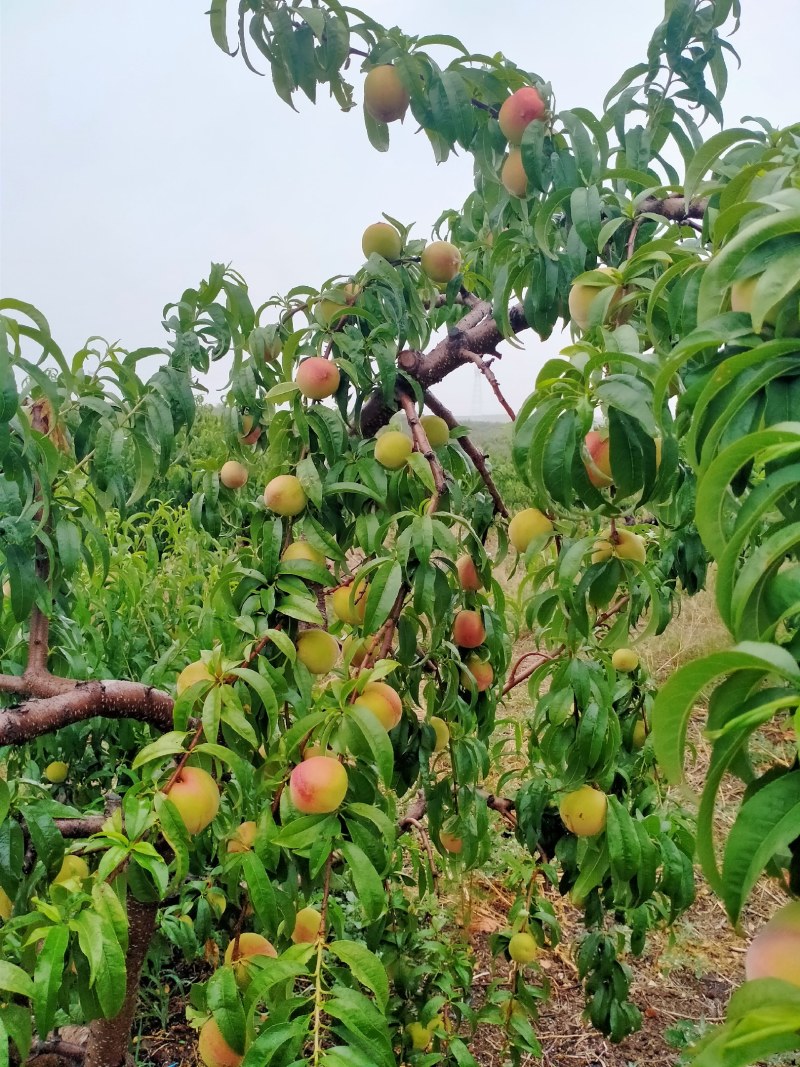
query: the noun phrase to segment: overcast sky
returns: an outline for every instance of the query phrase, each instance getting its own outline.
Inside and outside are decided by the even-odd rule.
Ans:
[[[33,302],[45,313],[62,348],[73,352],[93,333],[132,347],[164,343],[161,308],[206,274],[211,261],[230,262],[246,276],[255,305],[276,293],[359,268],[361,230],[383,212],[416,225],[414,236],[426,236],[442,209],[461,206],[470,188],[470,158],[454,159],[437,168],[424,135],[415,135],[413,122],[392,127],[392,149],[383,156],[369,147],[359,109],[346,115],[324,97],[315,107],[298,94],[299,116],[277,99],[269,78],[259,78],[214,47],[204,13],[208,0],[0,0],[0,294]],[[606,91],[624,68],[644,58],[646,44],[664,9],[660,0],[396,0],[362,0],[361,7],[376,18],[411,33],[455,33],[472,51],[500,52],[553,83],[559,109],[582,105],[598,113]],[[724,108],[729,126],[748,114],[765,115],[777,126],[800,120],[800,65],[797,60],[800,12],[797,0],[744,0],[743,26],[733,41],[742,58],[742,70],[733,70]],[[495,370],[514,407],[531,391],[537,367],[561,346],[556,338],[544,346],[534,338],[523,353],[511,350]],[[440,397],[462,415],[495,412],[494,398],[471,366],[439,386]]]

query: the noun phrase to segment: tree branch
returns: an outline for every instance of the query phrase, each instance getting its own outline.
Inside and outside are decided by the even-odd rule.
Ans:
[[[402,407],[408,420],[415,446],[428,462],[432,472],[435,488],[435,492],[430,501],[428,508],[429,513],[435,512],[438,508],[440,498],[446,489],[446,482],[444,470],[430,443],[424,428],[421,423],[413,399],[401,390],[398,395]]]
[[[97,715],[112,719],[131,718],[148,723],[166,731],[173,728],[173,699],[168,694],[139,683],[119,681],[70,682],[64,679],[52,679],[69,687],[53,695],[41,697],[32,692],[32,698],[15,707],[0,710],[0,746],[21,743]]]
[[[670,221],[680,222],[689,219],[703,219],[708,205],[708,198],[692,198],[687,205],[686,199],[682,196],[671,196],[666,198],[648,197],[639,203],[636,209],[637,214],[649,213],[659,215]]]
[[[491,496],[495,506],[495,511],[507,518],[509,514],[500,494],[487,469],[485,457],[466,434],[456,433],[457,438],[464,452],[469,456],[482,478]],[[458,426],[458,422],[453,413],[427,390],[424,395],[425,404],[433,413],[444,419],[452,431]]]
[[[488,381],[499,402],[513,422],[516,418],[515,413],[504,397],[500,388],[499,383],[496,378],[488,363],[477,354],[468,350],[464,350],[465,355],[475,364]]]

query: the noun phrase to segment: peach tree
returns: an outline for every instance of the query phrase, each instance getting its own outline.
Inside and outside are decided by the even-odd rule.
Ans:
[[[721,122],[735,0],[670,0],[645,57],[610,88],[601,117],[581,108],[559,112],[548,81],[500,56],[473,55],[452,35],[412,38],[336,1],[212,0],[210,29],[220,49],[270,77],[281,99],[328,89],[346,111],[360,98],[369,142],[385,152],[393,122],[416,122],[440,164],[458,149],[474,156],[475,187],[464,206],[441,213],[429,243],[390,215],[365,227],[361,260],[259,305],[234,269],[221,264],[164,310],[167,345],[130,351],[95,340],[67,359],[38,310],[14,298],[0,302],[0,558],[2,562],[0,713],[0,1062],[124,1064],[141,984],[158,945],[206,966],[187,1006],[205,1065],[475,1064],[470,1043],[479,1026],[496,1026],[510,1063],[539,1050],[534,1023],[548,984],[536,961],[561,937],[552,895],[568,893],[586,928],[573,948],[591,1023],[617,1041],[640,1025],[626,956],[642,953],[648,930],[673,920],[693,902],[693,853],[734,921],[763,868],[796,888],[797,760],[756,767],[747,752],[758,727],[798,705],[796,391],[800,220],[797,133],[757,121],[704,138],[703,121]],[[696,1062],[735,1065],[796,1047],[800,998],[774,944],[796,934],[791,909],[753,943],[747,982]],[[468,949],[441,936],[437,897],[440,870],[465,878],[488,863],[499,825],[524,848],[517,897],[491,947],[506,962],[478,1002]],[[513,460],[530,505],[510,517],[485,456],[435,392],[456,367],[473,364],[514,423]],[[634,644],[667,628],[679,597],[699,590],[714,559],[718,610],[737,645],[679,670],[656,696]],[[572,325],[572,342],[539,370],[531,396],[515,412],[491,369],[502,343]],[[667,799],[664,778],[680,778],[690,713],[700,693],[714,684],[706,733],[714,748],[697,824]],[[724,843],[715,841],[714,800],[726,772],[748,784],[739,814]],[[222,429],[196,402],[212,363],[228,368]],[[508,723],[503,701],[521,685],[528,697],[524,722]],[[66,1021],[89,1023],[85,1048],[58,1034]],[[530,633],[529,650],[513,654],[519,629]]]

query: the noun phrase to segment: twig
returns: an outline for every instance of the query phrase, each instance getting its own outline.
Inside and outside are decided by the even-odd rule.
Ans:
[[[499,402],[513,422],[516,418],[515,413],[504,397],[500,388],[499,382],[487,362],[479,355],[464,348],[463,352],[478,368],[488,381]]]
[[[469,456],[482,478],[493,500],[496,512],[508,518],[509,513],[496,486],[491,477],[486,466],[485,458],[466,434],[461,433],[456,435],[463,450]],[[426,406],[435,414],[444,419],[452,431],[458,426],[458,422],[454,415],[439,400],[426,390],[424,396]]]
[[[429,835],[426,830],[418,820],[406,818],[404,822],[417,831],[421,842],[427,854],[432,878],[435,880],[439,877],[440,873],[436,867],[434,853]]]
[[[446,488],[446,482],[443,468],[430,443],[424,428],[421,423],[413,399],[401,390],[398,394],[401,405],[407,417],[416,448],[424,457],[430,466],[435,486],[435,490],[428,507],[428,513],[434,513],[438,508],[440,498]]]

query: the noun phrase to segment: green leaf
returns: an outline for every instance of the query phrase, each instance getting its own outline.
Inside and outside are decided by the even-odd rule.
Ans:
[[[220,49],[229,55],[231,54],[227,39],[226,24],[226,18],[227,0],[212,0],[209,12],[211,33],[214,41]]]
[[[378,770],[382,782],[387,788],[391,785],[394,761],[394,754],[392,745],[386,730],[371,711],[355,703],[347,706],[347,714],[352,726],[358,729],[365,742]]]
[[[126,983],[125,957],[112,925],[108,920],[91,910],[85,909],[70,921],[70,927],[77,932],[80,948],[89,963],[91,985],[105,1018],[112,1018],[118,1014],[125,999]]]
[[[724,152],[738,142],[757,140],[755,132],[744,128],[733,128],[719,133],[713,136],[699,149],[695,152],[692,161],[687,170],[684,187],[685,196],[690,200],[694,195],[705,173],[714,166]]]
[[[628,881],[636,874],[641,858],[641,848],[635,824],[628,811],[614,795],[608,797],[606,837],[611,868],[613,875],[622,882]]]
[[[174,853],[175,861],[175,870],[170,884],[174,887],[180,886],[188,874],[189,866],[189,853],[190,837],[184,821],[168,794],[162,802],[158,810],[158,816],[164,838]]]
[[[369,583],[363,623],[364,633],[376,633],[388,619],[403,585],[403,571],[399,563],[392,561],[379,566],[374,572]]]
[[[381,878],[363,851],[352,843],[343,841],[340,846],[349,870],[361,908],[368,921],[376,921],[386,908],[386,897]]]
[[[275,930],[278,924],[278,914],[275,894],[270,879],[262,862],[254,852],[250,851],[243,854],[242,859],[242,872],[248,891],[251,903],[260,924],[268,930]]]
[[[34,996],[34,984],[29,975],[21,968],[4,960],[0,960],[0,990],[9,993],[22,996],[31,1000]]]
[[[345,963],[355,978],[375,994],[378,1005],[382,1012],[386,1010],[389,994],[389,979],[382,961],[363,944],[355,941],[335,941],[329,945],[329,950]]]
[[[42,1041],[46,1038],[54,1024],[59,992],[63,983],[64,961],[69,939],[69,932],[66,926],[54,926],[48,931],[36,960],[33,987],[33,1008],[37,1031]]]
[[[224,1039],[234,1052],[241,1055],[244,1051],[245,1029],[245,1016],[232,966],[223,966],[216,969],[206,984],[206,998],[207,1006],[212,1012]]]

